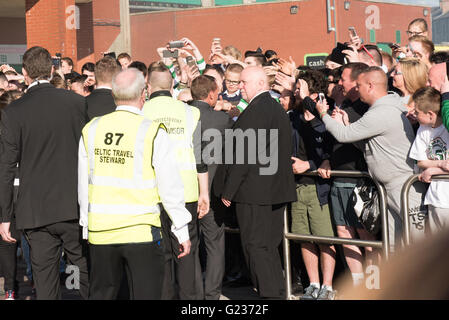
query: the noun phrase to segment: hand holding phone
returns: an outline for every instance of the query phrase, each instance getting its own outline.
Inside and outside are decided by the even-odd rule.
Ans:
[[[221,44],[221,39],[219,38],[214,38],[212,41],[212,45],[211,49],[212,53],[221,53],[222,49]]]
[[[184,46],[184,41],[180,40],[176,41],[173,41],[169,42],[169,48],[183,48]]]
[[[52,57],[52,65],[56,68],[54,69],[59,69],[61,66],[61,58],[59,57]]]
[[[325,98],[325,97],[324,93],[319,93],[319,97],[318,95],[319,98],[319,102],[322,103],[324,102]]]
[[[189,55],[189,56],[186,57],[186,61],[188,66],[191,67],[197,64],[196,63],[196,62],[193,57]]]
[[[348,29],[350,32],[352,36],[353,37],[357,37],[357,34],[355,28],[353,26],[349,26],[351,27],[348,27]]]
[[[178,50],[171,51],[169,50],[165,50],[161,53],[163,53],[163,58],[178,58]]]

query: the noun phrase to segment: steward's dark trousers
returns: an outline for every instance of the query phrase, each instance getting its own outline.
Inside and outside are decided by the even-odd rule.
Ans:
[[[167,300],[179,299],[184,300],[202,300],[204,297],[204,293],[199,255],[199,229],[197,215],[197,202],[186,203],[186,208],[192,215],[192,219],[188,226],[191,245],[191,249],[190,254],[179,259],[177,257],[179,254],[179,243],[176,237],[171,231],[171,221],[166,211],[162,209],[161,216],[162,234],[164,247],[165,267],[165,273],[162,294],[162,299]]]
[[[116,300],[118,294],[125,270],[126,265],[130,298],[134,300],[161,300],[162,283],[164,268],[164,259],[161,241],[152,241],[154,242],[122,244],[100,245],[89,245],[91,264],[89,299],[94,300]]]
[[[87,299],[88,291],[88,274],[86,258],[82,251],[81,240],[81,230],[78,221],[68,221],[57,223],[42,227],[33,229],[28,229],[24,232],[30,246],[30,254],[33,274],[33,278],[36,290],[37,299],[42,300],[50,300],[61,299],[60,280],[60,275],[59,271],[61,255],[63,250],[67,257],[67,264],[77,267],[73,273],[74,277],[74,281],[79,281],[79,291],[82,298]],[[79,271],[79,280],[76,277]]]
[[[281,261],[278,248],[283,238],[283,224],[285,204],[281,205],[261,205],[236,203],[236,213],[239,225],[243,251],[253,284],[257,289],[261,298],[281,299],[285,299],[285,286]]]
[[[17,270],[16,256],[17,248],[17,243],[10,243],[3,241],[0,236],[0,268],[2,271],[4,279],[5,277],[5,282],[4,287],[5,291],[11,290],[15,290],[15,282]],[[14,238],[18,241],[20,239]]]
[[[225,271],[225,238],[223,212],[225,208],[220,199],[211,195],[211,205],[209,213],[199,220],[200,230],[203,235],[204,243],[206,251],[206,266],[205,277],[204,294],[206,300],[219,300],[221,293],[223,279]]]

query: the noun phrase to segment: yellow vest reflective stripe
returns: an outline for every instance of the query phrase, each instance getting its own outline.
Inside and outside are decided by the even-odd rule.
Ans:
[[[143,110],[146,117],[156,122],[162,123],[166,126],[170,139],[174,143],[177,162],[184,185],[184,194],[185,202],[194,202],[198,200],[198,181],[196,168],[196,164],[193,147],[193,133],[199,121],[199,110],[173,98],[164,96],[166,97],[156,97],[145,103]]]
[[[92,120],[83,130],[83,138],[88,155],[89,173],[89,241],[94,244],[127,243],[146,242],[160,239],[160,231],[155,231],[155,227],[160,228],[160,221],[159,217],[160,209],[158,204],[160,200],[156,186],[155,172],[151,165],[154,139],[160,126],[139,115],[124,111],[117,111],[110,114]]]

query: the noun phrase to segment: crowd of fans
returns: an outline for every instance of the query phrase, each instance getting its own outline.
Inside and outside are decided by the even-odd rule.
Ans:
[[[190,104],[198,94],[191,91],[193,81],[202,74],[214,78],[219,95],[212,108],[218,112],[225,113],[235,122],[250,102],[244,100],[240,91],[242,71],[249,66],[258,66],[264,70],[270,85],[270,94],[284,109],[290,118],[292,127],[292,169],[295,175],[298,200],[290,206],[291,229],[294,233],[371,240],[379,239],[379,234],[373,234],[364,229],[354,209],[353,195],[356,188],[370,183],[364,178],[332,177],[332,170],[346,170],[369,171],[373,178],[386,186],[388,195],[390,252],[394,252],[401,246],[402,224],[400,209],[400,190],[405,180],[413,173],[420,173],[420,181],[430,183],[430,188],[416,187],[411,193],[410,211],[413,238],[417,241],[429,232],[437,233],[449,226],[449,182],[432,180],[433,175],[449,173],[448,92],[447,63],[449,56],[448,52],[436,52],[423,19],[414,19],[407,28],[408,42],[405,46],[391,45],[391,52],[382,51],[374,44],[364,44],[361,38],[349,32],[348,42],[338,44],[325,60],[325,68],[319,70],[297,64],[291,57],[282,58],[273,50],[261,49],[242,51],[231,45],[223,46],[221,39],[213,39],[209,55],[204,57],[195,44],[188,38],[181,38],[182,47],[167,45],[157,49],[161,61],[170,71],[173,78],[173,97]],[[335,299],[336,292],[332,285],[336,266],[340,262],[351,274],[355,286],[363,284],[365,266],[379,263],[381,256],[375,249],[344,245],[342,251],[332,245],[305,243],[293,254],[294,290],[304,290],[303,299]],[[141,71],[147,81],[148,67],[144,62],[132,60],[130,54],[122,53],[116,59],[106,54],[102,63],[84,63],[79,75],[70,56],[57,59],[50,83],[64,90],[70,90],[87,98],[95,88],[100,86],[98,79],[99,68],[120,69],[135,68]],[[250,283],[237,235],[228,233],[226,240],[226,273],[222,283],[238,285]],[[6,108],[12,101],[20,98],[26,91],[26,86],[20,73],[5,64],[0,71],[0,108]],[[237,226],[230,206],[226,224],[231,227]],[[317,170],[318,176],[303,176],[303,172]],[[7,290],[14,287],[9,282]],[[103,63],[109,59],[109,67]],[[2,248],[9,245],[2,243]]]

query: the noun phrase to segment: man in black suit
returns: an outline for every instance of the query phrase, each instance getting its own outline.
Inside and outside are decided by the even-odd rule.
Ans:
[[[217,150],[210,150],[208,146],[218,143],[217,139],[222,139],[225,133],[225,129],[231,128],[234,123],[230,117],[223,111],[215,111],[214,107],[218,100],[219,90],[214,78],[206,75],[202,75],[193,80],[191,86],[191,92],[193,100],[191,105],[199,109],[200,113],[201,134],[204,140],[201,147],[202,153],[202,161],[208,166],[209,182],[209,190],[211,190],[211,185],[217,169],[218,163],[221,163],[221,147],[219,155],[213,152]],[[200,230],[203,235],[207,255],[206,260],[205,285],[204,294],[206,300],[220,300],[222,282],[225,270],[225,247],[224,220],[225,208],[219,199],[211,193],[210,211],[204,215],[199,215],[199,220]],[[211,134],[213,137],[212,142],[208,140]]]
[[[112,93],[112,77],[122,70],[116,59],[109,56],[105,56],[96,63],[95,69],[96,87],[89,96],[86,97],[88,119],[90,120],[95,117],[104,115],[112,112],[116,110],[116,105]]]
[[[59,299],[61,295],[60,289],[59,266],[62,248],[66,254],[69,264],[76,266],[74,276],[74,289],[79,284],[80,293],[83,298],[87,298],[88,280],[86,260],[83,256],[80,241],[81,235],[78,223],[79,216],[77,202],[77,160],[78,144],[82,129],[86,121],[86,111],[84,98],[72,92],[54,88],[48,81],[52,73],[52,60],[48,51],[41,47],[31,47],[23,56],[23,74],[29,87],[25,95],[4,109],[1,115],[3,152],[0,156],[0,193],[1,217],[0,234],[5,241],[14,242],[9,230],[12,212],[15,210],[17,229],[23,229],[31,248],[31,259],[35,286],[38,299]],[[17,206],[13,209],[13,186],[16,164],[20,164],[19,173],[20,183]]]
[[[233,128],[233,137],[226,135],[226,164],[229,159],[228,151],[234,150],[233,164],[227,164],[220,168],[216,176],[217,183],[214,187],[217,195],[221,197],[224,204],[229,207],[232,201],[236,203],[236,212],[240,230],[243,250],[253,283],[256,287],[260,296],[266,298],[283,299],[285,294],[284,281],[278,247],[283,237],[283,214],[286,204],[296,200],[294,178],[291,166],[291,129],[288,117],[282,107],[268,94],[269,86],[267,77],[261,67],[248,67],[242,71],[239,87],[243,97],[249,104],[245,111],[240,115]],[[234,140],[238,145],[228,147]],[[218,178],[222,174],[224,178]],[[246,144],[242,141],[248,140]]]

